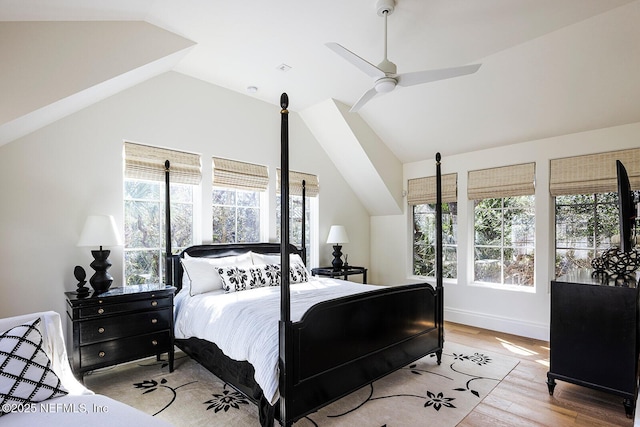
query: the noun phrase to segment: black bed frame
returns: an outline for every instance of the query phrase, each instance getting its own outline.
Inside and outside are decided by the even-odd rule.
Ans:
[[[280,378],[279,387],[280,398],[277,405],[271,406],[263,396],[253,377],[253,367],[247,362],[234,361],[223,354],[215,344],[196,338],[175,341],[177,346],[220,378],[244,394],[259,406],[261,426],[271,426],[277,419],[283,426],[291,426],[295,421],[360,388],[431,353],[435,353],[440,365],[444,339],[443,332],[442,240],[440,154],[436,156],[437,201],[436,206],[436,287],[426,283],[389,287],[319,303],[310,308],[298,322],[290,321],[289,253],[299,253],[305,260],[304,251],[289,243],[289,182],[288,147],[288,98],[284,93],[281,98],[281,200],[286,202],[281,205],[281,243],[212,244],[195,246],[186,249],[179,255],[172,255],[169,242],[167,246],[167,280],[179,289],[182,284],[182,267],[179,260],[185,253],[193,257],[222,257],[251,251],[269,254],[280,254],[282,263],[281,302],[281,319],[279,323]],[[167,218],[167,236],[170,236],[170,218]],[[167,184],[170,166],[166,163]],[[167,192],[167,206],[170,206]]]

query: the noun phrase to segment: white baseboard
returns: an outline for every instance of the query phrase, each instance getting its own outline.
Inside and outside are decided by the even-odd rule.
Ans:
[[[469,311],[445,307],[444,315],[445,321],[448,321],[495,331],[506,333],[547,341],[549,341],[549,324],[545,324],[520,320],[512,318],[497,316],[485,313]]]

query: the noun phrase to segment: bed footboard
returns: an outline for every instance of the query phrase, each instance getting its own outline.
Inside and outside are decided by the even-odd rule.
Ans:
[[[286,399],[288,414],[294,414],[297,419],[374,381],[430,353],[437,353],[439,364],[442,347],[439,330],[443,324],[438,318],[438,293],[430,284],[422,284],[390,287],[362,294],[331,300],[313,306],[300,321],[292,324],[293,366],[290,391]]]

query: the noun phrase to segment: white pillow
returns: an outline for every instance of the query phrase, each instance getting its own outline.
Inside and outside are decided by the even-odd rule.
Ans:
[[[0,334],[0,387],[0,416],[9,413],[12,407],[21,407],[26,405],[65,395],[68,393],[53,370],[51,361],[42,348],[43,344],[42,334],[38,329],[40,317],[30,322],[12,328]]]
[[[253,261],[253,264],[257,265],[268,264],[280,264],[280,254],[262,254],[254,252],[251,252],[251,256]],[[304,267],[304,263],[300,255],[296,254],[290,254],[290,265],[300,264]]]
[[[253,265],[251,255],[248,251],[247,253],[241,255],[217,258],[195,257],[185,257],[181,260],[185,274],[188,276],[190,282],[189,293],[192,296],[199,294],[216,290],[222,289],[223,285],[222,280],[217,270],[218,267],[223,266],[249,267]]]

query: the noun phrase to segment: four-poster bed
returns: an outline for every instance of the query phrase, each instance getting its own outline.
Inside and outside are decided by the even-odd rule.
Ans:
[[[176,345],[220,378],[244,394],[259,406],[261,426],[271,426],[275,419],[287,427],[306,415],[364,386],[431,353],[435,353],[439,365],[443,347],[443,310],[440,172],[440,158],[437,154],[437,239],[436,288],[427,283],[387,287],[358,284],[331,279],[310,279],[304,283],[299,283],[293,271],[299,268],[298,259],[306,260],[306,248],[299,249],[289,242],[289,205],[288,98],[284,93],[281,98],[281,243],[241,243],[200,245],[187,248],[179,255],[172,255],[170,245],[170,218],[167,217],[167,280],[179,289],[185,284],[191,288],[181,290],[176,298]],[[192,279],[184,267],[195,259],[218,266],[222,260],[245,259],[247,252],[261,260],[279,256],[280,274],[279,286],[245,290],[237,285],[234,292],[233,286],[194,296]],[[237,341],[242,326],[213,323],[212,317],[222,317],[217,310],[215,316],[197,314],[201,307],[215,306],[211,298],[224,299],[220,311],[231,310],[232,304],[259,294],[251,309],[243,308],[233,322],[247,321],[247,311],[273,316],[273,321],[260,320],[249,329],[254,332],[262,327],[272,332],[275,358],[270,360],[275,377],[275,394],[262,377],[263,361],[250,363],[248,358],[235,360],[223,351],[229,340]],[[202,333],[186,332],[192,324],[201,324]],[[323,295],[335,295],[316,302],[306,301],[310,294],[320,299]],[[258,267],[242,265],[252,276]],[[205,338],[220,335],[220,341],[212,342]],[[251,347],[250,354],[260,352],[260,347]],[[257,338],[253,337],[247,345],[254,345]],[[274,298],[280,309],[279,320]],[[171,203],[167,191],[167,207]],[[234,355],[238,350],[227,350]]]

